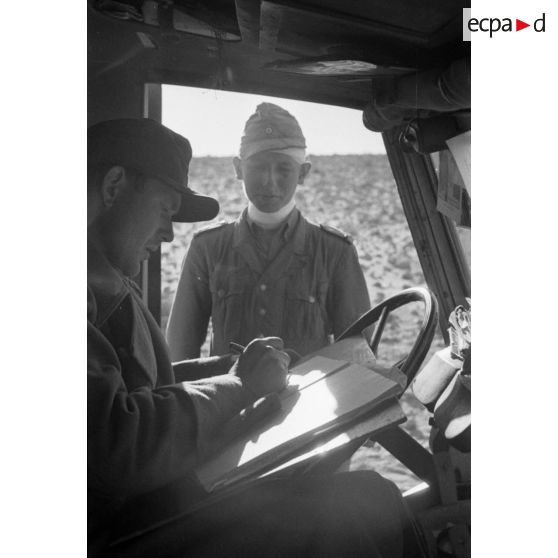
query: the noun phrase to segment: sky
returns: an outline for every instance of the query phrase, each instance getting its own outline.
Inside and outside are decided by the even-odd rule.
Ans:
[[[308,154],[312,155],[386,153],[380,133],[368,131],[362,123],[362,111],[299,101],[257,95],[166,85],[163,88],[162,117],[163,123],[190,140],[194,157],[209,156],[233,156],[237,154],[241,136],[246,121],[259,103],[264,101],[276,103],[293,114],[299,122],[307,140]]]

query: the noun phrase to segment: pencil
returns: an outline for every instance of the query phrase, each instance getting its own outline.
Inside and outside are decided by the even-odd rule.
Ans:
[[[245,347],[240,344],[236,343],[231,341],[229,344],[229,348],[231,351],[232,352],[236,354],[240,354],[244,351]]]

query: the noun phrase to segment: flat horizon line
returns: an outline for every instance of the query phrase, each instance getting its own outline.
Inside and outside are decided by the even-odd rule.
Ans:
[[[311,157],[318,157],[341,156],[368,156],[372,155],[374,156],[383,155],[387,155],[386,153],[378,152],[368,152],[364,153],[322,153],[316,154],[310,153],[306,156]],[[199,158],[197,159],[206,158],[233,158],[238,156],[238,154],[212,155],[208,154],[204,155],[197,155],[193,154],[192,158]]]

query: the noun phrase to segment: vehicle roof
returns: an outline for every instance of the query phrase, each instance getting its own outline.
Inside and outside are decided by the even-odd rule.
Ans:
[[[395,0],[343,1],[329,0],[294,2],[282,0],[207,0],[203,1],[177,0],[173,3],[126,0],[140,10],[143,4],[151,4],[156,25],[138,21],[117,19],[98,7],[116,3],[88,0],[88,58],[90,79],[97,79],[105,73],[124,67],[127,74],[142,82],[165,83],[264,94],[344,106],[361,109],[372,97],[371,81],[379,76],[394,75],[443,64],[469,53],[470,44],[462,41],[462,3],[455,0]],[[190,29],[196,26],[210,36],[202,36],[175,30],[177,14]]]

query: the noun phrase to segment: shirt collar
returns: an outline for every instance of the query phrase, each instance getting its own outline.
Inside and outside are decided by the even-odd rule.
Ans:
[[[306,222],[299,210],[295,207],[289,215],[286,221],[283,225],[284,229],[282,232],[284,240],[287,241],[294,237],[295,251],[301,253],[304,249],[304,243],[306,228]],[[251,225],[249,222],[245,208],[236,222],[233,237],[233,247],[237,247],[252,237]]]

